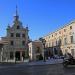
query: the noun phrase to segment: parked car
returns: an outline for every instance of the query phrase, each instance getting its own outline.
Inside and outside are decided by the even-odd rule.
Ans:
[[[59,55],[60,59],[64,59],[66,57],[64,56],[60,56]]]
[[[62,56],[54,55],[54,58],[57,59],[64,59],[64,56]]]
[[[58,55],[54,55],[54,59],[59,59],[60,57]]]

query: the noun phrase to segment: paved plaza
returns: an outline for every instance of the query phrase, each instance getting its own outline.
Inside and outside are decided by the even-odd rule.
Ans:
[[[69,68],[64,68],[62,64],[51,64],[47,65],[49,64],[45,65],[36,65],[32,66],[34,65],[29,65],[25,63],[20,64],[22,63],[18,64],[0,64],[0,75],[75,75],[75,67],[73,66],[67,67]]]

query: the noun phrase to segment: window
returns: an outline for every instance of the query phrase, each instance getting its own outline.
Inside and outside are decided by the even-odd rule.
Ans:
[[[73,36],[70,36],[71,40],[71,43],[73,43]]]
[[[61,39],[59,39],[58,44],[59,45],[61,45]]]
[[[70,31],[72,28],[72,26],[70,26]]]
[[[57,35],[57,33],[54,34]]]
[[[59,34],[61,34],[61,31],[59,31]]]
[[[24,46],[25,45],[25,41],[22,41],[22,45]]]
[[[15,34],[11,33],[11,37],[14,37],[14,35]]]
[[[36,53],[40,53],[40,47],[37,47]]]
[[[67,38],[64,38],[64,45],[68,44],[67,43]]]
[[[20,29],[20,26],[17,26],[17,29]]]
[[[22,37],[25,37],[25,34],[22,34]]]
[[[11,40],[10,45],[14,45],[14,42],[12,41]]]
[[[64,32],[66,32],[66,29],[64,29]]]
[[[20,33],[16,33],[16,37],[20,37]]]
[[[50,39],[50,36],[49,37]]]
[[[57,39],[56,41],[56,47],[58,44]]]
[[[74,55],[75,50],[73,49],[71,49],[71,53],[73,57]]]
[[[53,38],[53,35],[52,36]]]
[[[14,57],[13,52],[10,52],[10,59],[13,59]]]

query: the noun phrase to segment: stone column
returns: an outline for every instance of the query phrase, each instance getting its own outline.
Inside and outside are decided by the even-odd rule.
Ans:
[[[21,61],[23,61],[22,52],[21,50],[20,52],[20,57]]]
[[[0,62],[2,62],[2,57],[3,55],[1,50],[1,61]]]
[[[16,62],[15,52],[13,53],[14,57],[14,62]]]

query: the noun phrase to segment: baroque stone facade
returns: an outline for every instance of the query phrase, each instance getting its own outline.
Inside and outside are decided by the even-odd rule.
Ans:
[[[9,26],[9,24],[7,28],[7,33],[6,37],[2,37],[2,38],[1,42],[2,40],[4,47],[3,45],[2,56],[2,61],[16,61],[14,60],[19,61],[23,61],[27,56],[28,58],[28,42],[29,38],[28,33],[28,27],[24,28],[21,21],[19,20],[19,16],[17,11],[17,7],[16,10],[16,15],[14,17],[13,25]]]
[[[43,37],[46,41],[46,46],[47,50],[54,54],[55,55],[61,55],[61,51],[63,54],[70,53],[74,56],[72,57],[75,57],[75,21],[73,21],[63,27],[54,32],[47,35]]]

